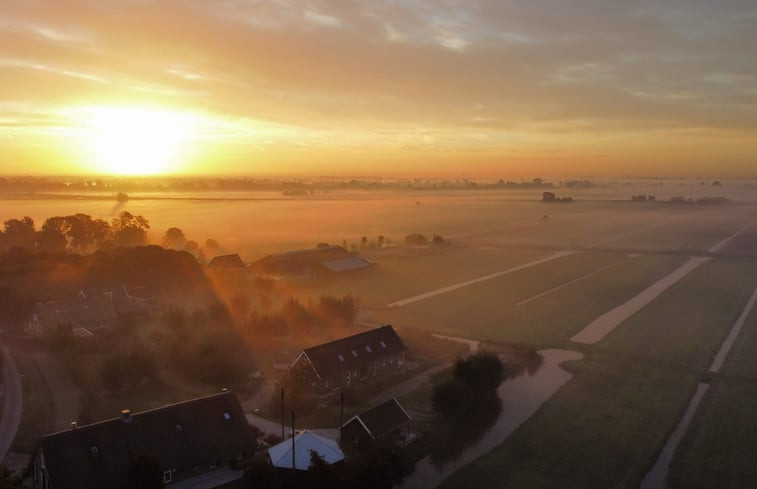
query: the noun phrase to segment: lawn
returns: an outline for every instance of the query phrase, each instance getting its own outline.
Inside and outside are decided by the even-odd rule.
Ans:
[[[757,283],[757,261],[738,259],[716,259],[702,266],[621,325],[616,331],[594,347],[586,349],[587,358],[570,366],[575,375],[567,384],[501,446],[454,475],[442,488],[486,487],[489,481],[496,480],[500,487],[611,488],[637,487],[682,415],[698,383]]]
[[[644,256],[633,258],[614,253],[579,253],[411,304],[383,310],[377,316],[384,321],[404,327],[416,327],[452,335],[542,346],[560,344],[598,316],[629,299],[684,262],[686,257],[672,255]],[[597,273],[520,306],[516,303],[567,283],[593,271]]]
[[[753,309],[725,363],[719,375],[714,376],[711,386],[701,404],[690,428],[678,449],[673,460],[669,477],[669,485],[672,489],[683,488],[757,488],[757,466],[753,460],[757,450],[757,310]]]

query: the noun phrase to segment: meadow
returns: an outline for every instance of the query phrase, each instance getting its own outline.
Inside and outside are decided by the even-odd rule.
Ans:
[[[703,400],[689,430],[680,445],[672,464],[668,481],[670,488],[753,487],[757,481],[757,468],[754,463],[754,455],[757,451],[757,311],[753,310],[719,374],[712,377],[710,387]]]
[[[569,365],[574,377],[528,421],[499,447],[456,474],[444,484],[444,488],[485,486],[487,480],[495,480],[507,487],[555,487],[564,488],[607,487],[637,487],[677,423],[721,343],[744,306],[751,291],[757,284],[757,262],[741,259],[716,259],[699,268],[624,323],[613,333],[592,348],[584,348],[586,359]]]
[[[191,240],[218,239],[224,252],[239,253],[247,263],[270,253],[313,246],[320,242],[355,245],[374,267],[326,280],[276,285],[302,301],[320,296],[352,294],[361,301],[360,324],[392,323],[399,328],[526,345],[580,350],[586,357],[566,366],[575,376],[500,446],[451,477],[442,487],[488,487],[491,480],[508,487],[637,487],[682,415],[698,383],[704,379],[713,383],[674,461],[671,473],[672,487],[757,487],[757,472],[750,468],[750,456],[755,450],[753,431],[743,427],[757,425],[757,404],[743,400],[757,397],[754,374],[757,321],[754,312],[720,374],[712,376],[705,371],[757,282],[757,229],[744,227],[757,221],[756,192],[739,189],[737,202],[719,206],[628,202],[628,197],[641,189],[624,188],[569,192],[579,198],[572,204],[540,203],[540,192],[338,192],[306,198],[284,198],[273,194],[214,198],[138,196],[121,207],[111,200],[56,198],[2,200],[0,219],[30,215],[39,225],[46,217],[83,212],[107,220],[122,208],[151,220],[151,240],[158,243],[165,228],[180,227]],[[714,256],[635,314],[596,345],[571,344],[570,338],[597,317],[630,299],[683,264],[692,255]],[[411,233],[438,234],[451,241],[446,246],[404,247],[404,236]],[[409,403],[424,403],[430,388],[426,385],[402,396]],[[393,307],[393,303],[457,284],[465,286]],[[710,189],[665,187],[668,193],[693,195]],[[145,407],[151,397],[174,398],[172,393],[145,393]],[[108,412],[126,400],[116,397],[102,407]],[[372,244],[380,234],[392,245],[378,249]],[[744,231],[719,249],[712,248],[739,231]],[[529,264],[508,274],[492,275]]]

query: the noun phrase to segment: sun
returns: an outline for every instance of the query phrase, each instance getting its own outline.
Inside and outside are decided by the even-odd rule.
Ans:
[[[195,117],[189,114],[160,108],[130,107],[97,107],[87,111],[84,133],[84,139],[94,167],[103,173],[127,175],[149,175],[174,172],[179,169],[196,125]]]

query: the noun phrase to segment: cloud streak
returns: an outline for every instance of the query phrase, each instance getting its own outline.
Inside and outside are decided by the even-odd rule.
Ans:
[[[757,129],[757,68],[751,47],[757,44],[757,6],[746,0],[703,1],[537,0],[529,2],[510,0],[313,1],[155,0],[5,0],[0,7],[0,78],[0,103],[17,107],[6,118],[6,128],[15,122],[27,132],[38,123],[41,131],[50,120],[23,109],[28,106],[53,108],[80,104],[129,103],[150,104],[196,110],[242,125],[246,119],[289,128],[285,133],[295,139],[330,148],[341,146],[327,137],[362,142],[368,151],[387,149],[403,160],[402,142],[414,134],[437,134],[419,146],[429,151],[429,162],[444,152],[488,151],[489,159],[507,159],[512,143],[501,145],[492,142],[518,140],[526,147],[539,140],[554,148],[591,148],[591,140],[610,138],[613,142],[646,135],[651,152],[659,138],[691,133],[706,134],[714,151],[716,142],[750,137]],[[731,157],[745,162],[754,148],[743,142]],[[676,162],[690,157],[683,148]]]

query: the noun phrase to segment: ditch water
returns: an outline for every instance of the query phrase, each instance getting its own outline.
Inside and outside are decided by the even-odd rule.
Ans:
[[[573,376],[559,365],[563,362],[583,358],[583,354],[574,351],[554,349],[538,351],[543,360],[538,370],[529,373],[525,372],[502,383],[497,391],[501,406],[495,420],[475,442],[465,447],[452,459],[442,463],[433,460],[431,456],[424,457],[416,464],[415,471],[400,484],[396,489],[427,489],[436,487],[456,471],[497,447],[516,429],[536,412],[538,408]],[[457,341],[461,338],[446,338]]]

